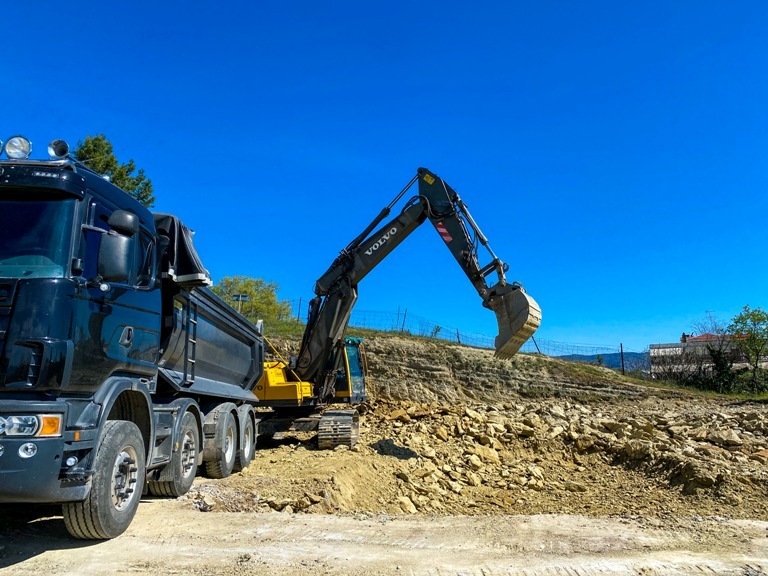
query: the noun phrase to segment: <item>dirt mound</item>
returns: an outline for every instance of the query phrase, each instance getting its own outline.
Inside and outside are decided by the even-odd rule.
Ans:
[[[652,518],[727,516],[768,520],[768,410],[764,404],[735,402],[645,388],[606,369],[521,354],[509,361],[494,360],[490,351],[396,338],[368,340],[372,400],[362,406],[361,440],[354,450],[319,451],[311,436],[298,434],[279,443],[262,443],[253,463],[245,471],[222,481],[198,480],[186,499],[200,510],[420,514],[531,514],[536,513],[641,515]]]

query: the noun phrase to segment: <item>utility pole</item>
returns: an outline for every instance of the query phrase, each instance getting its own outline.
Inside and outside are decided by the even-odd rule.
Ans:
[[[238,313],[241,313],[242,305],[243,302],[250,302],[250,298],[249,298],[248,294],[236,294],[232,296],[232,300],[236,302],[238,302]]]

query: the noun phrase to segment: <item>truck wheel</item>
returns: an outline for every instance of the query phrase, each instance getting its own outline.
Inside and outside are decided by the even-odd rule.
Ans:
[[[206,474],[212,478],[224,478],[229,476],[232,472],[235,463],[237,451],[237,441],[238,437],[235,417],[232,412],[227,411],[217,420],[214,441],[215,446],[214,451],[214,457],[210,460],[206,462]]]
[[[241,440],[241,445],[238,451],[236,460],[233,469],[234,472],[238,472],[244,469],[250,464],[254,457],[256,442],[255,429],[252,419],[247,415],[243,433]]]
[[[149,492],[156,496],[178,497],[188,492],[192,485],[197,472],[197,465],[200,446],[200,433],[195,416],[190,412],[186,412],[182,418],[179,441],[179,448],[172,454],[171,461],[161,473],[158,480],[148,482]]]
[[[145,449],[141,432],[133,422],[125,421],[108,421],[105,426],[96,452],[91,490],[85,501],[63,504],[63,515],[66,527],[72,536],[83,539],[110,539],[118,536],[126,530],[134,517],[140,501],[146,472]]]

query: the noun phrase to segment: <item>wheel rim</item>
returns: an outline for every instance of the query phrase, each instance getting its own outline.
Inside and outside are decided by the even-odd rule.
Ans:
[[[126,446],[116,456],[112,475],[111,488],[112,500],[114,508],[118,511],[122,511],[129,507],[136,494],[136,485],[138,481],[139,474],[139,470],[136,464],[138,458],[135,448],[131,446]]]
[[[236,442],[235,433],[234,427],[230,426],[226,430],[225,445],[225,458],[227,462],[232,461],[235,453]]]
[[[244,458],[248,458],[251,452],[252,444],[252,430],[250,426],[247,426],[245,432],[243,446]]]
[[[193,432],[190,430],[185,433],[182,443],[181,456],[182,477],[187,478],[194,473],[194,470],[197,454],[195,439]]]

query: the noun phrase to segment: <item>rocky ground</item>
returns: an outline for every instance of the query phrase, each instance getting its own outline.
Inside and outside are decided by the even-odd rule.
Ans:
[[[768,520],[768,405],[650,388],[605,369],[522,355],[511,361],[495,361],[489,351],[402,339],[369,340],[372,399],[362,406],[361,442],[352,451],[341,449],[331,452],[317,450],[310,435],[297,435],[276,443],[264,439],[255,462],[245,471],[221,482],[199,479],[187,498],[200,510],[312,513],[346,512],[404,514],[534,514],[641,515],[649,518],[722,516]]]
[[[723,574],[737,576],[766,576],[768,568],[768,404],[654,388],[603,368],[526,355],[498,362],[489,351],[403,338],[369,338],[370,400],[361,406],[361,436],[356,448],[320,451],[311,435],[302,432],[279,440],[260,437],[256,458],[246,470],[219,481],[198,477],[189,493],[180,499],[144,498],[132,526],[122,537],[102,543],[82,543],[67,536],[57,509],[21,507],[0,508],[0,573],[27,575],[50,573],[65,575],[94,574],[317,575],[550,576]]]

